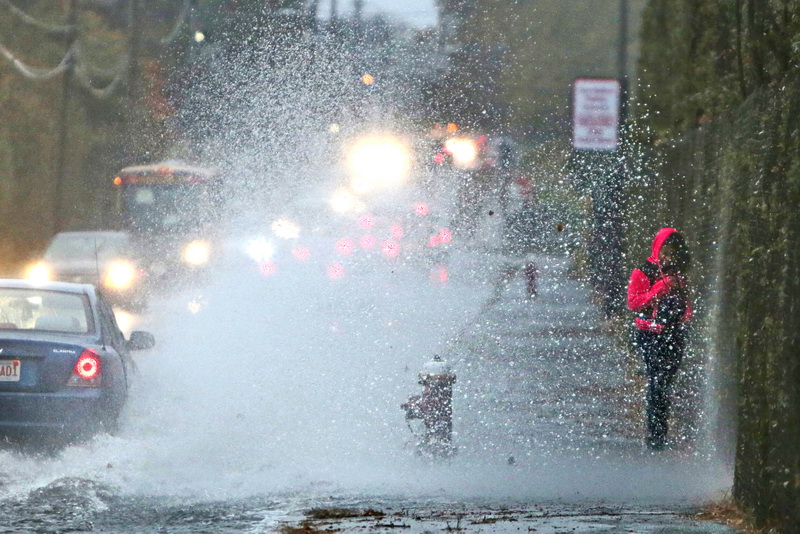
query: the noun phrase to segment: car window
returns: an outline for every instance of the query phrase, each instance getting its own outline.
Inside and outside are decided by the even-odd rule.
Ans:
[[[115,234],[59,234],[51,242],[44,254],[45,260],[52,262],[75,260],[91,260],[96,258],[99,262],[103,262],[127,255],[129,246],[127,236]]]
[[[125,351],[125,340],[123,335],[117,324],[115,315],[111,306],[98,295],[98,306],[101,324],[103,331],[103,335],[104,339],[119,351]]]
[[[90,309],[88,300],[85,295],[48,290],[19,288],[0,288],[0,329],[7,330],[25,330],[81,334],[93,332],[95,328]]]

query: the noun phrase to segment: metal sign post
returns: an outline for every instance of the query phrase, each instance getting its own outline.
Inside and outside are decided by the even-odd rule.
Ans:
[[[573,114],[573,168],[584,189],[591,194],[593,211],[594,228],[589,250],[590,269],[592,280],[597,290],[604,294],[606,314],[610,316],[623,308],[621,299],[624,282],[622,239],[622,191],[624,170],[622,165],[620,132],[623,91],[621,80],[605,78],[579,78],[574,81],[572,106]]]

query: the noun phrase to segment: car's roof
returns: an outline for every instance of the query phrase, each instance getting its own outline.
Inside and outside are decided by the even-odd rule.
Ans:
[[[122,169],[118,174],[138,174],[156,172],[162,172],[166,170],[177,173],[184,173],[211,176],[218,174],[218,170],[216,168],[191,165],[181,161],[173,160],[169,160],[153,164],[130,166]]]
[[[87,237],[98,237],[102,236],[111,237],[125,237],[129,235],[129,233],[125,231],[113,230],[94,230],[90,231],[66,231],[57,233],[55,237],[62,236]]]
[[[94,286],[88,284],[84,284],[54,281],[46,282],[33,282],[22,279],[0,279],[0,288],[21,289],[28,289],[54,291],[77,294],[85,294],[91,296],[95,294]]]

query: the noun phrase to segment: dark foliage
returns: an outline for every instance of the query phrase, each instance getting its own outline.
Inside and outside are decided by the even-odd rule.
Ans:
[[[800,4],[797,0],[731,1],[652,0],[646,13],[642,67],[644,110],[640,117],[651,126],[661,163],[651,182],[629,188],[632,210],[652,222],[653,228],[632,227],[629,238],[633,247],[658,226],[675,225],[689,238],[701,311],[705,312],[704,331],[708,334],[717,374],[722,377],[715,392],[725,421],[736,418],[736,440],[727,440],[729,453],[735,458],[734,497],[759,526],[771,526],[782,532],[794,532],[800,521],[800,411],[800,253],[800,128],[800,69],[794,44],[800,39]],[[719,436],[723,445],[733,429],[721,427]]]

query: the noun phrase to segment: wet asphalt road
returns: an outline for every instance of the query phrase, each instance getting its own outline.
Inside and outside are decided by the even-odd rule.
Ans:
[[[337,493],[335,487],[223,499],[156,495],[122,490],[98,477],[65,476],[38,483],[34,475],[28,489],[22,489],[0,463],[0,533],[34,532],[183,533],[210,532],[607,532],[720,533],[734,530],[694,517],[708,500],[721,497],[730,475],[714,461],[713,445],[703,441],[701,397],[696,394],[681,401],[670,450],[655,456],[641,445],[641,382],[636,365],[610,337],[586,287],[571,275],[568,258],[539,256],[525,259],[499,258],[486,301],[443,354],[459,372],[454,401],[454,425],[459,454],[453,461],[421,463],[420,476],[432,478],[424,491],[397,492],[393,489]],[[519,266],[534,260],[539,274],[537,295],[529,297]],[[686,390],[699,389],[689,372],[682,380]],[[14,462],[16,453],[4,453],[2,462]],[[454,480],[462,489],[450,491]]]

